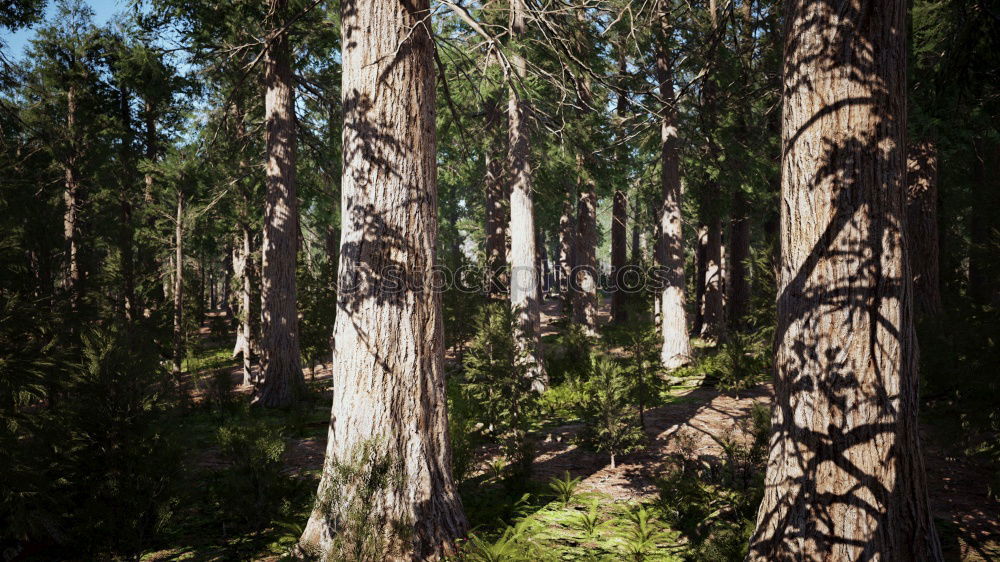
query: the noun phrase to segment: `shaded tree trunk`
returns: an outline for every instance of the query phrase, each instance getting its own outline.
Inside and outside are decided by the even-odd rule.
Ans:
[[[296,276],[299,231],[296,186],[296,133],[293,78],[288,33],[276,30],[267,45],[264,60],[266,143],[267,158],[266,165],[267,187],[262,248],[262,296],[261,385],[253,403],[269,407],[286,407],[296,402],[303,393],[305,384],[300,361]],[[287,0],[269,0],[272,28],[278,30],[284,25]]]
[[[938,173],[937,149],[933,142],[925,141],[910,145],[907,162],[907,216],[908,260],[914,288],[914,310],[919,315],[933,316],[942,313],[939,274],[939,247],[937,183]]]
[[[184,350],[183,301],[183,239],[184,235],[183,222],[185,206],[185,199],[184,192],[178,188],[176,195],[176,208],[174,246],[175,253],[174,257],[173,302],[173,338],[172,369],[173,374],[177,376],[181,373]]]
[[[997,175],[993,170],[1000,155],[1000,144],[978,138],[974,143],[975,157],[975,169],[973,174],[975,201],[972,205],[969,230],[970,238],[968,269],[968,293],[974,303],[981,305],[996,304],[1000,305],[1000,286],[997,281],[1000,270],[997,266],[997,250],[1000,246],[1000,223],[996,217],[997,206],[1000,202],[1000,182]],[[988,169],[988,163],[993,167]]]
[[[506,273],[508,259],[507,252],[507,228],[510,222],[509,205],[504,178],[504,168],[506,161],[505,131],[502,126],[502,116],[499,99],[492,98],[487,100],[485,109],[487,138],[488,145],[484,155],[486,159],[484,184],[486,205],[485,211],[485,243],[487,274],[487,295],[493,299],[500,300],[508,298],[506,287],[508,281]]]
[[[623,273],[627,264],[627,205],[625,192],[621,190],[615,190],[614,194],[612,214],[612,239],[611,258],[612,280],[611,321],[616,324],[622,324],[627,322],[626,295],[622,288]]]
[[[765,491],[751,545],[750,560],[942,560],[942,555],[929,509],[917,421],[917,365],[904,232],[906,156],[905,1],[868,2],[787,0],[784,83],[781,242],[781,275],[777,308],[775,399]]]
[[[662,365],[666,368],[673,368],[688,362],[691,353],[688,333],[685,296],[685,257],[684,253],[680,178],[672,62],[666,48],[666,35],[670,27],[668,8],[662,5],[660,16],[660,32],[656,55],[656,75],[662,104],[660,133],[661,191],[663,200],[658,219],[658,245],[659,263],[663,276],[663,286],[659,293],[659,309],[662,341],[660,357]]]
[[[564,305],[568,311],[572,304],[571,276],[574,265],[573,261],[575,241],[575,232],[573,194],[569,191],[564,199],[562,210],[559,221],[559,251],[558,262],[559,288],[564,300]]]
[[[122,310],[124,318],[130,322],[134,320],[137,309],[135,292],[134,235],[132,199],[133,195],[133,182],[136,178],[133,155],[133,135],[129,91],[124,87],[119,88],[119,104],[121,123],[123,134],[121,141],[121,161],[119,203],[120,215],[119,240],[120,263],[122,279]]]
[[[64,166],[65,183],[64,198],[65,207],[64,216],[64,237],[67,249],[67,286],[69,293],[72,310],[77,311],[83,298],[82,275],[80,260],[80,250],[79,213],[82,195],[77,171],[78,157],[77,151],[79,142],[76,137],[76,122],[77,112],[76,87],[71,84],[67,91],[67,131],[70,141],[70,146]]]
[[[746,198],[742,190],[737,190],[733,198],[733,209],[734,217],[731,224],[729,271],[729,282],[727,286],[728,295],[726,307],[729,326],[737,330],[742,329],[749,306],[750,294],[750,281],[747,261],[750,256],[750,224]]]
[[[596,213],[597,199],[593,182],[583,177],[582,154],[578,159],[578,168],[581,174],[577,209],[575,258],[574,271],[574,321],[580,325],[588,335],[596,335],[598,320],[598,277],[596,253],[597,233]]]
[[[704,288],[704,301],[702,313],[702,323],[701,336],[708,338],[717,338],[722,334],[723,310],[723,281],[722,258],[722,236],[721,219],[714,218],[709,221],[705,245]]]
[[[706,264],[708,233],[708,227],[703,224],[698,227],[697,236],[698,237],[695,252],[695,277],[694,281],[695,287],[695,319],[693,327],[694,333],[701,335],[704,328],[705,287],[706,273]]]
[[[539,272],[535,269],[536,241],[530,155],[530,134],[528,121],[531,110],[528,100],[513,85],[509,89],[508,106],[509,134],[510,208],[510,252],[511,275],[510,292],[511,306],[516,318],[515,340],[519,360],[530,364],[526,366],[528,374],[533,380],[532,387],[541,392],[547,385],[539,347],[540,314],[538,298]],[[510,58],[515,73],[521,82],[526,78],[526,64],[518,43],[525,30],[526,5],[523,0],[511,0],[511,37],[516,47]]]
[[[308,559],[425,560],[456,553],[456,541],[468,528],[452,477],[443,363],[443,339],[440,294],[424,281],[433,271],[438,226],[435,150],[435,84],[428,0],[414,0],[407,4],[388,2],[344,2],[341,6],[343,49],[344,169],[342,184],[343,212],[333,375],[334,395],[325,464],[314,510],[298,545]],[[351,547],[367,543],[370,548],[360,554]]]

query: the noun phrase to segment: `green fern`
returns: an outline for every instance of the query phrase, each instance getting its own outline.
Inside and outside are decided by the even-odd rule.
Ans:
[[[580,476],[576,478],[571,478],[570,473],[566,471],[562,479],[557,477],[552,479],[549,483],[549,487],[552,492],[555,499],[561,503],[564,507],[572,502],[575,495],[575,491],[581,480]]]

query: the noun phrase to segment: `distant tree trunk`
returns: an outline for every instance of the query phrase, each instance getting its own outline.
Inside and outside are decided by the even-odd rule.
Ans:
[[[702,224],[698,226],[697,234],[698,238],[695,253],[695,279],[694,277],[696,303],[695,304],[695,319],[693,327],[694,333],[701,335],[704,328],[704,322],[706,265],[708,234],[708,229],[707,225]]]
[[[628,320],[626,306],[626,295],[622,289],[623,273],[627,264],[627,204],[625,192],[621,190],[615,190],[614,194],[612,214],[612,239],[611,258],[612,280],[611,320],[615,324],[623,324]]]
[[[729,325],[736,330],[742,329],[749,305],[750,293],[750,282],[747,261],[750,256],[750,222],[748,214],[746,197],[740,189],[733,196],[733,211],[734,215],[731,226],[729,272],[729,282],[727,286],[728,296],[726,307]]]
[[[343,2],[341,9],[343,48],[344,165],[342,237],[332,385],[335,389],[324,470],[313,512],[298,545],[310,560],[426,560],[456,554],[456,542],[469,528],[452,477],[443,363],[443,340],[440,294],[426,280],[434,269],[437,232],[437,207],[435,125],[435,84],[428,0],[413,0],[407,4],[392,2]],[[385,275],[391,270],[403,275],[402,284]]]
[[[487,274],[487,293],[490,298],[500,300],[509,298],[505,289],[508,280],[505,272],[507,265],[507,229],[510,219],[508,211],[509,207],[504,178],[504,168],[506,161],[505,131],[502,126],[502,116],[499,99],[492,98],[486,101],[486,125],[488,146],[485,152],[486,164],[486,176],[484,182],[486,205],[485,213],[486,227],[486,238],[485,243]]]
[[[720,218],[714,218],[709,221],[707,229],[707,237],[705,247],[704,292],[704,299],[701,336],[709,338],[717,338],[722,334],[723,310],[722,233],[721,222]]]
[[[562,210],[559,221],[559,252],[558,261],[559,289],[568,310],[572,305],[572,293],[570,281],[574,265],[573,261],[575,242],[575,230],[573,194],[570,192],[565,194]]]
[[[510,287],[511,306],[516,318],[515,339],[519,360],[530,362],[527,373],[533,380],[533,387],[541,392],[547,385],[539,347],[540,314],[538,298],[539,273],[535,267],[536,241],[532,187],[532,177],[529,122],[530,104],[518,91],[516,86],[509,87],[508,107],[509,133],[510,208],[510,259],[512,272]],[[511,38],[516,44],[524,33],[526,13],[525,0],[511,0]],[[515,44],[515,50],[509,57],[516,75],[522,82],[526,77],[526,62],[519,50],[520,46]]]
[[[580,170],[579,195],[577,210],[577,219],[575,273],[574,288],[575,292],[573,300],[574,308],[574,321],[580,325],[588,335],[596,335],[598,322],[598,275],[596,255],[597,231],[597,219],[596,215],[597,199],[593,182],[583,176],[582,155],[578,155],[578,169]]]
[[[221,302],[222,308],[228,319],[232,319],[233,311],[231,300],[231,288],[234,271],[233,265],[233,248],[231,243],[227,241],[224,251],[223,260],[223,266],[224,270],[221,291]]]
[[[234,357],[239,355],[241,359],[244,386],[250,386],[256,383],[253,371],[253,364],[255,357],[253,309],[252,305],[253,293],[253,259],[252,236],[249,223],[245,222],[241,226],[241,230],[233,258],[236,277],[239,281],[238,305],[237,309],[239,322],[237,326],[237,338],[233,353]]]
[[[64,237],[66,242],[68,259],[67,266],[67,282],[72,310],[77,311],[83,297],[82,276],[80,261],[79,211],[82,195],[79,180],[77,175],[78,143],[76,136],[76,128],[77,106],[75,85],[70,84],[67,91],[67,133],[70,139],[70,149],[64,166],[65,182],[64,201],[65,205],[64,220]]]
[[[133,155],[133,136],[129,90],[120,86],[119,93],[119,108],[123,135],[121,141],[121,160],[119,202],[120,213],[119,238],[120,263],[122,279],[122,311],[127,322],[134,321],[137,309],[135,288],[134,241],[133,210],[132,204],[133,192],[133,182],[136,178]]]
[[[173,360],[172,371],[175,376],[180,375],[182,368],[182,361],[184,353],[183,301],[183,239],[184,235],[183,224],[185,205],[185,196],[182,190],[178,189],[176,195],[176,211],[174,244],[175,248],[173,290]]]
[[[938,171],[937,150],[935,144],[930,140],[910,145],[907,163],[907,209],[908,261],[914,286],[914,310],[918,315],[933,316],[941,313],[942,309],[939,276],[939,250],[937,184]]]
[[[299,343],[296,275],[298,244],[298,204],[296,192],[296,135],[294,89],[289,42],[287,31],[276,31],[266,46],[264,65],[265,82],[266,160],[267,189],[262,248],[262,320],[261,371],[262,383],[253,403],[269,407],[286,407],[296,402],[303,392],[305,383],[302,371]],[[284,25],[287,0],[269,0],[272,29],[278,30]]]
[[[661,191],[663,200],[658,219],[658,246],[659,262],[663,275],[663,287],[660,291],[659,306],[662,342],[660,353],[661,363],[665,368],[675,368],[687,362],[691,355],[686,314],[683,227],[677,134],[672,62],[668,53],[666,34],[670,28],[668,7],[662,6],[660,16],[660,33],[656,54],[656,75],[662,104],[660,133]]]
[[[997,207],[1000,203],[1000,182],[995,171],[996,163],[1000,155],[1000,143],[977,139],[974,143],[975,156],[974,183],[974,192],[975,200],[972,205],[970,223],[970,241],[968,267],[968,293],[974,303],[981,305],[994,304],[1000,305],[1000,286],[997,282],[1000,269],[997,265],[997,252],[996,248],[1000,247],[1000,222],[996,217]]]
[[[904,234],[906,153],[905,2],[897,0],[878,2],[786,0],[781,223],[782,261],[777,311],[775,400],[764,496],[751,542],[750,560],[943,560],[929,508],[917,423],[917,362]]]
[[[540,276],[539,287],[539,300],[543,299],[548,287],[547,283],[548,275],[548,258],[546,246],[546,238],[544,230],[538,229],[536,238],[537,260],[537,267]]]

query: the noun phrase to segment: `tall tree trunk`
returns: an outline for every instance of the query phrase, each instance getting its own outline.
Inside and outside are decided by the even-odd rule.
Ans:
[[[262,248],[262,323],[261,368],[262,384],[253,403],[269,407],[286,407],[296,402],[303,392],[305,384],[300,361],[296,276],[296,266],[298,247],[298,204],[296,192],[296,144],[294,90],[289,42],[287,31],[275,31],[266,47],[264,66],[265,80],[266,162],[267,190]],[[284,24],[288,0],[269,0],[271,29],[279,30]]]
[[[534,213],[532,194],[532,171],[530,159],[530,134],[528,121],[531,109],[528,101],[513,84],[509,89],[508,106],[509,136],[510,206],[510,251],[511,273],[510,294],[511,306],[516,318],[515,339],[518,360],[524,362],[528,376],[533,379],[532,387],[541,392],[547,385],[539,346],[540,326],[540,314],[538,298],[539,273],[535,267],[536,241]],[[516,47],[509,57],[518,81],[526,79],[526,64],[518,43],[525,30],[526,7],[525,0],[511,0],[511,38]]]
[[[221,290],[221,306],[229,321],[231,321],[233,310],[231,300],[231,288],[234,271],[233,262],[233,247],[231,243],[227,241],[224,251],[223,260],[223,276]]]
[[[572,305],[572,297],[571,278],[574,265],[575,229],[573,196],[572,192],[568,192],[563,201],[563,206],[559,221],[559,252],[558,261],[559,289],[564,301],[564,306],[569,310]]]
[[[70,139],[70,147],[64,167],[65,181],[64,201],[65,205],[64,220],[64,234],[67,250],[67,286],[72,310],[77,311],[83,298],[82,277],[80,258],[79,213],[81,203],[81,192],[77,169],[78,157],[77,152],[79,143],[76,137],[76,129],[77,105],[75,85],[71,84],[67,92],[67,133]]]
[[[627,262],[627,204],[625,192],[621,190],[615,190],[614,194],[612,214],[612,241],[611,254],[612,282],[611,321],[615,324],[622,324],[627,321],[626,294],[622,288],[623,284],[623,276]]]
[[[485,211],[485,244],[487,275],[486,279],[488,296],[492,299],[501,300],[507,298],[507,276],[505,271],[507,267],[507,229],[510,219],[508,211],[509,207],[504,178],[504,168],[506,161],[506,135],[502,123],[502,116],[499,99],[489,98],[485,105],[487,139],[488,145],[485,152],[486,162],[486,174],[484,183],[486,206]]]
[[[670,29],[668,8],[663,4],[660,9],[660,32],[656,55],[656,74],[661,100],[661,191],[663,200],[658,219],[658,248],[659,262],[663,275],[663,287],[659,292],[659,309],[662,341],[660,357],[664,368],[674,368],[687,362],[691,354],[686,317],[684,255],[680,176],[677,142],[676,113],[672,62],[667,51],[667,35]]]
[[[974,303],[981,305],[994,304],[1000,305],[1000,286],[997,281],[1000,270],[997,266],[996,248],[1000,246],[1000,222],[996,217],[997,205],[1000,205],[1000,181],[994,170],[997,160],[1000,156],[1000,143],[977,139],[974,143],[975,158],[974,181],[975,202],[972,206],[970,221],[970,241],[968,267],[968,293]]]
[[[184,192],[178,188],[176,195],[176,208],[174,246],[175,253],[174,258],[173,299],[173,338],[172,371],[175,376],[180,375],[182,368],[182,361],[184,353],[183,306],[183,238],[184,234],[183,223],[185,200]]]
[[[706,263],[708,236],[708,227],[704,224],[700,224],[697,233],[697,243],[695,253],[695,277],[694,281],[695,287],[695,318],[693,328],[693,332],[700,335],[704,328],[705,289],[706,271]]]
[[[709,338],[717,338],[722,334],[723,310],[722,232],[720,218],[714,218],[709,221],[705,246],[704,291],[704,302],[702,314],[702,325],[701,336]]]
[[[588,335],[596,335],[598,322],[598,276],[596,254],[597,232],[597,220],[596,216],[597,200],[594,183],[583,177],[582,155],[578,159],[578,167],[581,172],[577,210],[576,254],[574,288],[574,321],[579,324]]]
[[[751,544],[750,560],[942,560],[942,556],[929,509],[917,421],[917,362],[904,232],[906,155],[905,2],[898,0],[875,2],[786,0],[781,226],[782,260],[777,312],[775,400],[765,492]]]
[[[907,214],[908,260],[914,287],[914,310],[919,315],[934,316],[942,312],[939,276],[939,249],[937,183],[938,173],[937,148],[931,140],[910,145],[907,162]]]
[[[133,182],[136,178],[133,155],[133,136],[129,90],[123,86],[119,88],[119,107],[123,135],[121,141],[121,160],[119,200],[120,219],[119,232],[119,246],[122,281],[122,311],[125,319],[130,322],[134,320],[137,309],[135,289],[134,242],[133,209],[132,205],[133,191]]]
[[[243,386],[250,386],[256,383],[252,366],[255,359],[255,345],[252,299],[253,301],[253,261],[252,232],[248,222],[243,222],[238,241],[234,248],[233,258],[235,274],[239,282],[239,288],[237,306],[238,321],[236,342],[233,352],[233,356],[240,356],[241,360],[243,379]]]
[[[728,295],[726,307],[729,325],[734,329],[738,330],[743,327],[745,316],[748,310],[750,295],[750,282],[747,261],[750,256],[750,222],[748,214],[746,197],[741,189],[737,189],[733,197],[733,211],[734,215],[731,226],[729,270],[729,282],[727,286]]]
[[[406,4],[393,2],[351,2],[341,4],[343,48],[344,168],[342,187],[343,222],[333,372],[334,397],[324,471],[313,512],[299,545],[309,559],[424,560],[455,554],[455,542],[468,528],[452,477],[443,363],[443,341],[440,294],[426,282],[434,268],[437,231],[437,197],[435,151],[435,85],[428,0],[414,0]],[[404,275],[402,284],[384,275],[391,271]]]

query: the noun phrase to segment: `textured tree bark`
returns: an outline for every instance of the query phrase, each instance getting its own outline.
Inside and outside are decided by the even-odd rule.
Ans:
[[[305,384],[300,361],[296,276],[296,266],[298,246],[298,204],[296,192],[296,133],[293,78],[288,34],[280,29],[284,24],[288,0],[269,0],[269,19],[275,32],[267,44],[264,59],[266,142],[267,159],[266,164],[267,190],[262,248],[262,296],[261,385],[253,403],[269,407],[286,407],[296,402],[303,392]]]
[[[485,243],[487,274],[487,295],[492,299],[500,300],[508,298],[506,287],[508,280],[505,272],[508,260],[507,251],[507,228],[510,222],[509,205],[504,178],[504,168],[506,161],[506,135],[502,123],[502,116],[499,99],[490,98],[485,105],[487,139],[489,144],[485,153],[486,158],[485,167],[486,174],[484,182],[486,205],[485,224],[486,238]]]
[[[524,361],[528,375],[533,379],[533,388],[540,391],[547,386],[539,345],[540,315],[538,298],[539,273],[535,267],[536,241],[532,187],[532,171],[530,159],[530,135],[528,119],[531,111],[529,102],[513,85],[509,89],[508,106],[509,134],[510,208],[510,255],[511,275],[510,292],[511,306],[516,318],[515,339],[519,361]],[[526,79],[526,63],[516,44],[524,33],[526,12],[525,0],[511,0],[511,37],[516,47],[509,57],[519,81]]]
[[[939,274],[939,249],[937,185],[938,172],[937,149],[931,140],[910,145],[907,162],[907,214],[908,260],[914,287],[914,310],[917,315],[933,316],[942,313]]]
[[[704,328],[705,291],[707,246],[708,238],[708,226],[703,224],[699,226],[697,233],[698,238],[695,255],[695,279],[694,279],[696,299],[695,308],[696,313],[693,329],[694,333],[701,335]]]
[[[234,248],[233,255],[235,274],[239,282],[239,287],[237,305],[238,320],[236,341],[233,352],[233,357],[240,355],[241,361],[244,386],[250,386],[256,383],[253,370],[253,364],[256,357],[252,301],[253,297],[253,259],[252,232],[248,222],[244,222],[241,226],[241,230],[237,244]]]
[[[77,174],[77,157],[78,141],[76,137],[76,123],[77,111],[76,90],[74,85],[70,84],[67,91],[67,131],[70,141],[70,146],[64,167],[65,180],[64,201],[65,205],[64,218],[64,238],[66,242],[68,259],[67,266],[67,282],[72,310],[77,311],[83,296],[82,277],[80,261],[79,210],[81,203],[80,183]]]
[[[443,357],[443,339],[440,295],[428,281],[434,268],[437,231],[437,200],[435,148],[435,84],[428,0],[414,0],[408,3],[347,1],[341,4],[343,48],[344,165],[341,200],[343,211],[333,374],[334,397],[324,471],[313,512],[299,545],[309,559],[426,560],[455,553],[455,541],[467,531],[467,524],[451,474]]]
[[[714,218],[709,221],[705,246],[704,291],[704,301],[702,315],[702,325],[701,336],[708,338],[718,338],[722,333],[722,324],[724,320],[723,299],[722,242],[722,236],[721,219]]]
[[[574,321],[580,325],[587,334],[593,336],[597,334],[598,314],[598,306],[597,291],[598,285],[596,251],[597,235],[596,213],[597,199],[593,182],[583,177],[582,155],[578,155],[577,165],[580,171],[579,196],[577,208],[576,254],[574,273]]]
[[[917,422],[917,361],[911,310],[911,284],[906,262],[905,209],[906,116],[905,79],[905,2],[898,0],[875,2],[786,0],[781,223],[782,254],[778,309],[775,398],[765,492],[751,544],[750,560],[942,560],[942,555],[929,510]]]
[[[572,293],[570,280],[574,265],[573,261],[575,242],[575,232],[573,194],[567,193],[563,202],[563,206],[559,221],[559,254],[558,258],[559,282],[559,290],[563,297],[565,307],[569,310],[572,305]]]
[[[729,272],[729,281],[727,285],[728,296],[726,306],[729,326],[733,329],[742,329],[748,309],[750,296],[750,282],[747,261],[750,256],[750,222],[747,211],[747,203],[743,191],[738,189],[733,198],[733,210],[734,216],[731,225]]]
[[[176,210],[174,243],[175,244],[173,290],[173,336],[172,371],[175,376],[180,375],[182,368],[182,361],[184,353],[183,306],[183,240],[184,234],[183,223],[185,204],[185,196],[182,190],[178,189],[176,195]]]
[[[675,368],[687,362],[691,355],[687,323],[685,295],[685,258],[683,240],[681,192],[677,143],[676,113],[672,62],[666,50],[666,34],[670,27],[668,10],[665,6],[660,8],[660,36],[656,54],[656,73],[662,105],[660,134],[661,155],[661,191],[663,200],[658,219],[658,250],[659,264],[664,276],[664,284],[660,292],[659,307],[662,341],[660,357],[662,365],[666,368]]]
[[[627,263],[627,204],[625,192],[621,190],[615,190],[614,194],[612,214],[612,240],[611,257],[612,279],[611,320],[613,324],[624,324],[627,320],[626,295],[622,289],[622,275]]]

